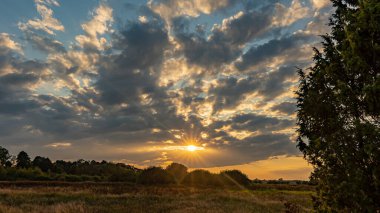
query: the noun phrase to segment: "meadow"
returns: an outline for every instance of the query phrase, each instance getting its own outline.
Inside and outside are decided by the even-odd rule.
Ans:
[[[151,186],[123,183],[68,182],[50,181],[6,181],[0,183],[0,213],[41,212],[45,212],[68,213],[73,212],[77,213],[92,212],[108,212],[112,213],[123,212],[307,212],[312,210],[312,205],[311,196],[314,192],[313,187],[306,185],[268,184],[255,184],[249,187],[243,188],[219,188],[195,187],[172,185],[159,185]]]

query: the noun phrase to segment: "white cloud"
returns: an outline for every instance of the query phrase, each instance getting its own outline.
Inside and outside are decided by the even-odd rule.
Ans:
[[[290,7],[288,8],[282,4],[278,3],[276,5],[276,14],[273,19],[273,25],[276,26],[288,26],[301,19],[308,17],[310,13],[310,11],[308,7],[303,5],[302,4],[300,0],[293,0]]]
[[[322,13],[318,12],[316,12],[312,21],[309,22],[306,27],[306,31],[305,32],[310,34],[317,35],[321,35],[325,34],[329,32],[331,28],[328,26],[329,20],[331,13],[329,12]]]
[[[44,1],[40,0],[36,0],[36,4],[37,10],[41,17],[41,19],[37,18],[29,20],[25,23],[19,23],[18,25],[21,30],[25,31],[29,29],[40,30],[44,31],[49,34],[53,35],[56,33],[53,31],[64,31],[64,27],[61,23],[60,21],[53,17],[53,10],[47,7],[47,5],[42,3]],[[45,1],[45,2],[49,2],[48,6],[49,5],[52,4],[56,6],[59,6],[58,2],[57,2],[53,0],[47,0],[49,1]]]
[[[311,0],[312,3],[315,9],[321,9],[331,4],[331,1],[329,0]]]
[[[38,4],[44,4],[49,5],[60,6],[59,2],[56,0],[35,0],[35,3]]]
[[[0,33],[0,48],[6,48],[17,52],[21,52],[21,50],[20,45],[16,42],[12,40],[10,35],[6,33]]]
[[[157,13],[162,17],[168,20],[174,17],[181,16],[187,16],[196,17],[200,15],[201,13],[206,14],[210,14],[214,11],[221,8],[228,6],[229,2],[228,0],[190,0],[168,0],[166,1],[151,1],[147,4],[153,11]]]
[[[53,143],[45,145],[45,147],[56,148],[62,148],[69,147],[73,144],[69,143],[63,142],[65,143]]]
[[[79,35],[75,38],[81,47],[88,45],[95,47],[99,50],[103,50],[107,42],[106,38],[102,37],[98,38],[98,36],[99,36],[109,31],[110,31],[110,25],[112,24],[113,20],[112,14],[113,12],[112,8],[108,7],[107,5],[101,4],[100,5],[100,6],[94,11],[93,18],[89,21],[81,25],[85,33],[85,35]]]

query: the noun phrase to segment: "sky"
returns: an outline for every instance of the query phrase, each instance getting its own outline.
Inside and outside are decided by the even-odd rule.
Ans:
[[[192,168],[204,168],[213,171],[234,168],[242,170],[252,178],[269,179],[308,179],[311,169],[296,146],[296,106],[295,93],[298,81],[297,68],[306,69],[312,65],[313,47],[320,47],[320,36],[329,32],[328,20],[333,8],[328,0],[147,0],[17,0],[1,0],[0,15],[0,144],[14,154],[24,149],[31,156],[46,156],[53,160],[62,159],[66,160],[89,159],[123,162],[141,167],[156,165],[164,166],[176,161]]]

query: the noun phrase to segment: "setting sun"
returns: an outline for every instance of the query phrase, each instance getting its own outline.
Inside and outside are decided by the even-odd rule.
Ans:
[[[203,150],[204,148],[203,147],[199,147],[194,145],[188,145],[187,147],[186,145],[186,150],[192,152],[199,150]]]

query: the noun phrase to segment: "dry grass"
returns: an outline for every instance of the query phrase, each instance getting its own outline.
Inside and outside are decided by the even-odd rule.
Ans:
[[[52,183],[38,182],[8,183],[0,183],[0,213],[39,212],[45,213],[49,212],[64,213],[110,212],[114,213],[121,212],[285,212],[290,205],[293,211],[305,212],[311,210],[311,197],[312,191],[278,190],[274,187],[263,190],[248,190],[206,189],[172,186],[152,186],[154,187],[128,185],[120,183],[116,184],[106,183],[64,183],[58,182]]]

